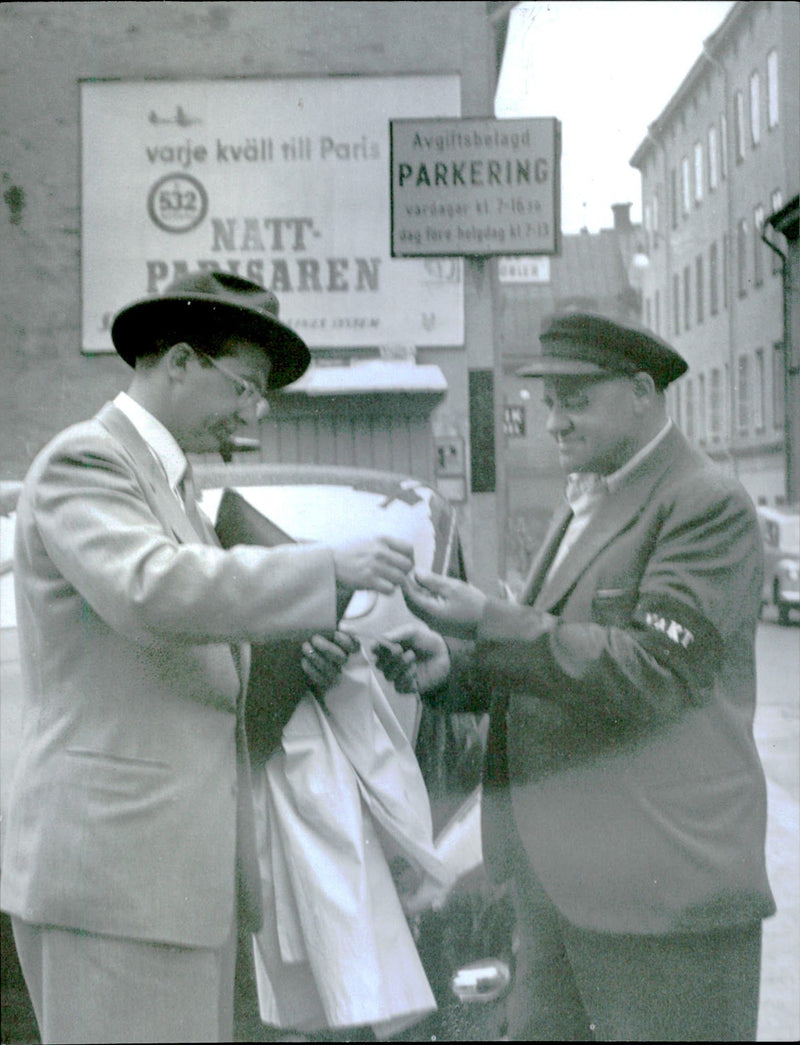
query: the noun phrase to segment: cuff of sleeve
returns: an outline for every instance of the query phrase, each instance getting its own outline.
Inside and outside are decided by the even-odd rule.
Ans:
[[[489,643],[520,638],[529,639],[552,629],[557,622],[557,618],[551,615],[514,602],[489,597],[486,603],[483,616],[477,627],[476,641]]]

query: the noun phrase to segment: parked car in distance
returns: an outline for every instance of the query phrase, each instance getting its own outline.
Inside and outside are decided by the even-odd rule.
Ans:
[[[758,506],[757,510],[764,552],[765,568],[762,598],[762,608],[769,606],[775,608],[779,622],[784,625],[789,624],[791,609],[800,610],[800,506],[774,507]]]

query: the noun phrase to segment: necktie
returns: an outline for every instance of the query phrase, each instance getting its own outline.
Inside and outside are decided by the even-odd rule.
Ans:
[[[198,534],[207,541],[209,526],[203,520],[202,514],[197,499],[197,493],[191,466],[187,461],[187,466],[179,486],[179,490],[187,516]]]

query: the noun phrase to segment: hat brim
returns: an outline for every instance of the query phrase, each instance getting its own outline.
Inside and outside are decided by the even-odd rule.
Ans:
[[[550,357],[535,360],[516,371],[518,377],[574,376],[611,375],[618,374],[622,376],[623,372],[602,367],[589,361]]]
[[[311,360],[310,351],[301,337],[279,320],[265,313],[216,299],[167,295],[160,298],[150,298],[135,302],[118,313],[112,324],[111,337],[116,351],[125,362],[133,366],[139,356],[151,350],[154,336],[169,329],[172,324],[189,321],[202,329],[223,328],[232,335],[239,334],[259,345],[270,359],[269,390],[279,389],[299,379],[307,369]]]

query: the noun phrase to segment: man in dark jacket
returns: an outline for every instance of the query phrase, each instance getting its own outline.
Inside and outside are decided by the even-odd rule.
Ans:
[[[484,774],[483,850],[490,875],[513,881],[521,943],[510,1010],[511,1034],[516,1040],[755,1040],[762,919],[775,911],[765,871],[766,785],[752,734],[755,693],[754,643],[761,588],[761,551],[754,508],[740,484],[691,448],[667,415],[664,389],[688,368],[684,360],[655,334],[587,313],[554,316],[542,334],[542,355],[522,374],[543,379],[548,426],[567,477],[567,502],[555,516],[517,603],[499,601],[452,579],[424,576],[406,584],[407,603],[425,623],[395,635],[404,652],[381,656],[387,674],[449,708],[491,711],[491,728]]]

